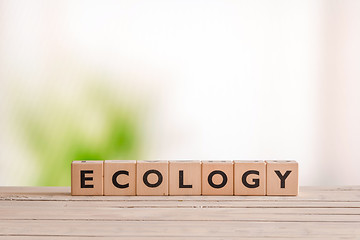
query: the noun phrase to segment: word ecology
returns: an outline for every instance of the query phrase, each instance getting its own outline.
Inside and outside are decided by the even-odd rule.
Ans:
[[[298,195],[298,163],[294,161],[142,161],[106,160],[104,161],[73,161],[71,167],[71,194],[74,195]]]

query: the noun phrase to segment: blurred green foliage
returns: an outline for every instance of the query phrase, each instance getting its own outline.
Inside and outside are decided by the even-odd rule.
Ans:
[[[76,160],[134,159],[139,158],[140,150],[139,123],[139,113],[134,106],[124,105],[118,95],[103,85],[96,84],[85,89],[77,96],[72,96],[73,102],[53,94],[48,94],[39,97],[41,103],[34,106],[27,104],[19,110],[18,119],[21,126],[21,134],[28,148],[33,155],[36,172],[31,180],[33,185],[46,186],[65,186],[70,185],[71,177],[71,161]]]

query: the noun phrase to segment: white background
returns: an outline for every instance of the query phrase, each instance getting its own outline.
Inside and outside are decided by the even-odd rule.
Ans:
[[[153,159],[296,159],[300,165],[300,185],[359,185],[360,133],[360,1],[280,1],[276,0],[270,1],[143,1],[0,1],[0,185],[26,185],[26,169],[32,168],[26,152],[19,148],[11,128],[11,112],[13,102],[25,97],[13,89],[21,86],[27,95],[35,97],[49,88],[56,88],[65,101],[78,102],[75,91],[87,83],[76,77],[85,72],[100,72],[109,76],[109,84],[119,88],[135,101],[151,101],[143,121],[144,143],[143,158]],[[15,174],[20,174],[25,177],[19,179]]]

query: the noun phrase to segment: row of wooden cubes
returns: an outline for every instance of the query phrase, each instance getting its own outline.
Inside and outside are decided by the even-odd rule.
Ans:
[[[71,167],[71,194],[74,195],[274,195],[298,195],[298,163],[295,161],[146,161],[106,160],[104,161],[73,161]]]

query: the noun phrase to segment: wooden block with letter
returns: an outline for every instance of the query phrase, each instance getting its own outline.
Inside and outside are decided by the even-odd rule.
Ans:
[[[234,195],[266,195],[266,163],[263,161],[239,161],[235,160],[234,163]]]
[[[137,195],[168,195],[168,161],[137,161],[137,173],[136,191]]]
[[[103,195],[103,161],[73,161],[71,165],[71,195]]]
[[[169,195],[201,195],[201,161],[188,161],[185,160],[181,161],[169,161]]]
[[[227,161],[202,161],[202,195],[233,195],[233,162]]]
[[[298,195],[298,163],[295,161],[266,161],[267,165],[267,195]]]
[[[104,165],[104,195],[136,195],[136,160],[105,160]]]

